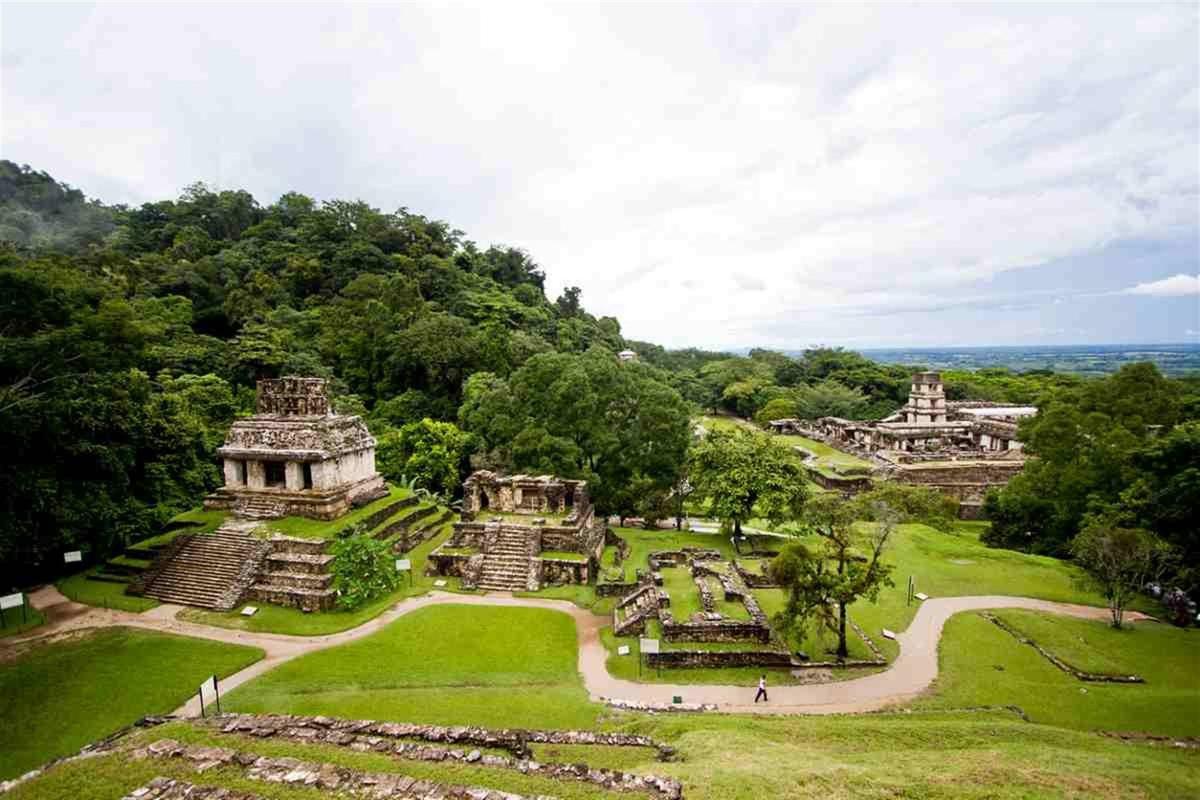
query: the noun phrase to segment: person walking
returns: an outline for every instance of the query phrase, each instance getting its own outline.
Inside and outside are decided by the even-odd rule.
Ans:
[[[760,699],[765,702],[768,702],[767,692],[765,686],[765,674],[761,675],[758,683],[758,687],[754,702],[757,703]]]

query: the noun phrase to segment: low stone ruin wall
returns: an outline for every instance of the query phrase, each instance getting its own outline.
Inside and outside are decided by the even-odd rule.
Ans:
[[[591,571],[589,561],[575,561],[562,559],[542,558],[542,585],[585,584],[590,583]]]
[[[505,749],[519,759],[533,756],[528,746],[532,744],[587,745],[621,747],[644,747],[656,750],[659,761],[673,761],[677,753],[672,746],[643,735],[618,732],[526,729],[514,728],[491,729],[471,726],[446,726],[333,718],[324,716],[225,714],[211,719],[209,724],[226,733],[243,733],[259,738],[270,738],[284,733],[297,738],[322,740],[332,733],[343,735],[365,735],[467,746]]]
[[[789,653],[776,651],[716,651],[694,650],[663,650],[657,653],[643,654],[649,667],[700,668],[755,667],[788,668],[802,666]]]
[[[733,563],[735,570],[746,586],[752,589],[759,588],[775,588],[779,586],[769,575],[750,571],[734,560]]]
[[[665,607],[658,614],[664,640],[670,642],[722,642],[755,641],[766,643],[772,638],[769,626],[751,621],[741,621],[728,619],[681,622],[676,621]]]
[[[828,475],[813,467],[804,465],[808,478],[818,485],[825,489],[850,494],[854,494],[870,490],[872,486],[872,480],[868,477],[835,477]]]

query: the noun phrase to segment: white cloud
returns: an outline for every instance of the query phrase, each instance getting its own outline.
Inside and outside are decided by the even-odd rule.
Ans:
[[[288,190],[410,208],[449,221],[478,241],[523,245],[548,272],[552,295],[566,285],[580,285],[589,311],[618,316],[627,335],[671,345],[788,344],[793,338],[845,336],[845,316],[857,314],[854,335],[883,341],[901,334],[891,321],[862,314],[864,309],[960,307],[976,315],[970,333],[982,343],[1011,333],[1011,312],[988,310],[993,283],[1018,275],[1029,283],[997,292],[1045,291],[1038,269],[1127,241],[1157,242],[1195,237],[1199,228],[1198,10],[1188,5],[957,6],[522,5],[455,6],[105,5],[88,10],[12,5],[5,8],[2,150],[111,201],[137,202],[169,196],[194,179],[250,189],[265,203]],[[1076,290],[1098,292],[1138,284],[1177,268],[1147,261],[1120,262]],[[1037,329],[1071,328],[1044,318]]]
[[[1200,295],[1200,275],[1189,275],[1180,273],[1170,277],[1155,281],[1140,283],[1125,290],[1122,294],[1143,295],[1169,297],[1193,295]]]

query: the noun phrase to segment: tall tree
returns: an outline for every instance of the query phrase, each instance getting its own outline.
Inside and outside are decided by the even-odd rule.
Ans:
[[[848,657],[847,634],[848,607],[861,598],[875,602],[882,587],[893,585],[890,576],[893,566],[882,561],[884,549],[894,529],[898,516],[886,503],[879,501],[847,501],[837,494],[830,492],[816,495],[805,506],[799,528],[806,536],[785,546],[770,565],[771,574],[787,593],[787,604],[776,620],[783,630],[800,631],[813,624],[825,626],[836,633],[838,640],[836,654],[841,659]]]
[[[743,522],[759,515],[775,526],[799,518],[808,496],[804,470],[795,455],[762,433],[739,430],[713,430],[693,447],[688,461],[687,476],[695,498],[707,504],[709,514],[721,521],[723,527],[740,537]]]

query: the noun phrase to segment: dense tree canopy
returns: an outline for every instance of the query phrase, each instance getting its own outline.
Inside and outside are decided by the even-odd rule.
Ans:
[[[576,289],[557,304],[544,297],[545,274],[526,252],[510,247],[479,248],[448,224],[402,209],[387,213],[356,201],[319,202],[294,192],[265,207],[247,192],[192,185],[179,198],[130,208],[104,206],[34,170],[0,161],[0,444],[7,454],[0,469],[0,585],[24,583],[60,569],[63,549],[83,549],[88,560],[107,557],[196,503],[221,480],[214,453],[235,413],[250,413],[255,380],[291,373],[330,377],[338,409],[363,414],[383,444],[383,466],[418,472],[429,487],[446,492],[457,486],[466,463],[444,437],[416,437],[426,417],[435,425],[456,420],[467,377],[484,371],[504,381],[537,354],[594,349],[616,364],[615,353],[625,346],[617,320],[588,315]],[[682,459],[687,411],[676,393],[658,381],[638,383],[654,411],[639,416],[614,446],[590,446],[598,476],[670,472],[659,463]],[[654,412],[671,406],[672,436],[655,427]],[[670,397],[651,404],[648,386]]]
[[[546,353],[533,356],[507,379],[491,373],[477,373],[469,379],[459,417],[464,428],[480,437],[484,451],[479,462],[483,465],[585,478],[592,482],[591,495],[603,511],[627,515],[635,513],[642,493],[668,491],[679,475],[689,440],[690,408],[655,368],[635,362],[620,363],[606,349],[594,348],[582,354]]]

